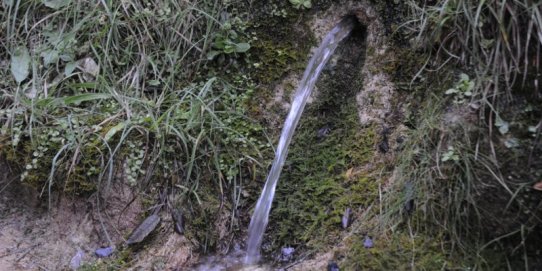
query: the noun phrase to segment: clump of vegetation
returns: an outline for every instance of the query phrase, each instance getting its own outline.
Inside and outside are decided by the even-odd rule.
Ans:
[[[357,236],[349,238],[346,242],[351,249],[344,252],[341,267],[348,270],[409,270],[413,269],[420,270],[442,270],[455,269],[468,270],[470,267],[467,262],[455,262],[450,259],[445,242],[442,242],[441,238],[431,238],[426,235],[413,235],[412,233],[396,231],[390,236],[381,235],[374,242],[374,246],[370,247],[364,246],[364,242],[365,236]]]
[[[311,8],[312,6],[311,0],[289,0],[290,2],[294,7],[294,8],[299,9],[303,7],[304,8]]]
[[[255,87],[249,76],[239,78],[236,66],[229,67],[236,75],[219,78],[207,58],[227,56],[235,59],[248,54],[250,42],[242,20],[221,17],[233,4],[217,1],[149,1],[143,0],[91,2],[63,0],[59,1],[3,1],[0,13],[0,60],[0,83],[0,154],[22,169],[21,181],[34,186],[44,198],[56,191],[83,195],[108,190],[112,181],[122,181],[142,192],[151,187],[174,192],[176,200],[194,207],[194,214],[208,194],[221,202],[231,200],[235,210],[241,187],[259,173],[264,151],[270,148],[261,125],[246,115]],[[224,204],[212,205],[217,210]]]
[[[542,174],[535,163],[529,158],[541,154],[539,141],[528,135],[528,128],[542,119],[539,109],[526,114],[518,105],[529,107],[540,102],[539,90],[535,83],[539,57],[537,53],[542,41],[536,33],[541,30],[539,4],[529,1],[498,0],[476,2],[460,1],[435,1],[430,4],[417,1],[409,1],[411,21],[405,23],[406,36],[421,46],[428,59],[410,82],[414,89],[411,109],[416,117],[409,125],[413,128],[408,134],[409,143],[397,159],[395,188],[386,197],[387,210],[382,222],[387,225],[404,225],[408,222],[427,234],[444,234],[450,242],[450,253],[464,255],[474,260],[472,265],[481,268],[489,268],[489,263],[499,266],[524,266],[528,269],[537,264],[536,249],[528,240],[539,240],[538,228],[541,215],[537,210],[540,200],[531,199],[535,193],[530,187]],[[495,251],[507,251],[507,255],[495,256]],[[459,68],[463,71],[459,76],[454,75]],[[436,95],[427,95],[428,88]],[[531,161],[520,165],[518,160]],[[416,211],[411,215],[414,201]],[[422,110],[414,109],[414,105],[419,106]],[[431,80],[430,76],[440,78]]]
[[[514,87],[516,83],[525,84],[529,74],[539,70],[539,63],[537,53],[542,43],[542,38],[539,34],[542,30],[542,14],[540,10],[540,4],[534,1],[506,0],[496,0],[477,2],[462,0],[455,1],[438,1],[431,5],[422,4],[416,1],[409,1],[412,20],[409,25],[416,33],[413,38],[421,44],[427,44],[436,48],[435,53],[445,61],[451,61],[474,68],[478,77],[484,80],[485,84],[481,84],[476,94],[481,98],[490,100],[491,96],[498,96],[503,90],[510,92]]]

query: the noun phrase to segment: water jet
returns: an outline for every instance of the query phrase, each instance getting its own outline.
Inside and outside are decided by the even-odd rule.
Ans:
[[[257,202],[249,227],[249,231],[247,245],[247,254],[245,260],[245,264],[253,264],[258,262],[260,257],[260,249],[265,229],[268,223],[268,219],[278,180],[288,152],[289,145],[304,108],[318,78],[324,67],[331,57],[341,41],[350,35],[356,24],[356,17],[352,16],[346,16],[327,34],[313,56],[311,58],[292,100],[292,104],[282,130],[272,166],[267,178],[264,188]]]

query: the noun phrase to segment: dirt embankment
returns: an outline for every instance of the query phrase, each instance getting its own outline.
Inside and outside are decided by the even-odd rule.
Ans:
[[[92,196],[87,199],[81,198],[71,198],[67,195],[52,198],[50,207],[35,189],[23,186],[19,180],[18,175],[5,163],[0,158],[0,270],[71,270],[72,258],[78,253],[82,255],[81,265],[93,266],[101,264],[107,266],[116,263],[104,263],[95,256],[95,250],[101,247],[116,246],[115,259],[120,258],[123,243],[125,239],[140,222],[144,211],[140,198],[134,198],[134,192],[127,186],[120,183],[114,184],[114,193],[101,202],[98,209],[96,196]],[[184,237],[174,234],[170,223],[161,223],[166,226],[160,228],[160,234],[155,236],[143,253],[130,251],[131,266],[147,269],[152,267],[177,268],[193,262],[195,258],[190,249],[191,245]]]

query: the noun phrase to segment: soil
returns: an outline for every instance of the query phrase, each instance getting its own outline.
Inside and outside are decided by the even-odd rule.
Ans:
[[[69,270],[72,257],[79,251],[83,252],[81,265],[101,264],[94,253],[97,248],[117,245],[116,251],[120,250],[126,238],[142,219],[143,205],[140,199],[134,199],[134,191],[129,187],[119,183],[114,185],[113,189],[116,193],[103,202],[99,212],[96,202],[96,196],[72,198],[65,196],[52,198],[50,206],[36,190],[22,185],[17,175],[0,159],[0,196],[0,266],[0,270]],[[189,242],[182,236],[171,234],[173,227],[164,227],[159,236],[155,237],[144,253],[132,253],[133,259],[132,265],[134,269],[140,268],[147,269],[152,265],[167,268],[180,268],[196,255],[191,252]]]

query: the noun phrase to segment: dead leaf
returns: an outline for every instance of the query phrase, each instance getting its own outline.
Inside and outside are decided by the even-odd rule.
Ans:
[[[347,170],[345,174],[345,178],[348,179],[350,179],[352,177],[353,173],[353,168],[351,168]]]
[[[86,81],[90,81],[94,79],[99,75],[100,69],[99,65],[90,57],[88,57],[77,61],[77,68],[83,72],[83,76]]]

